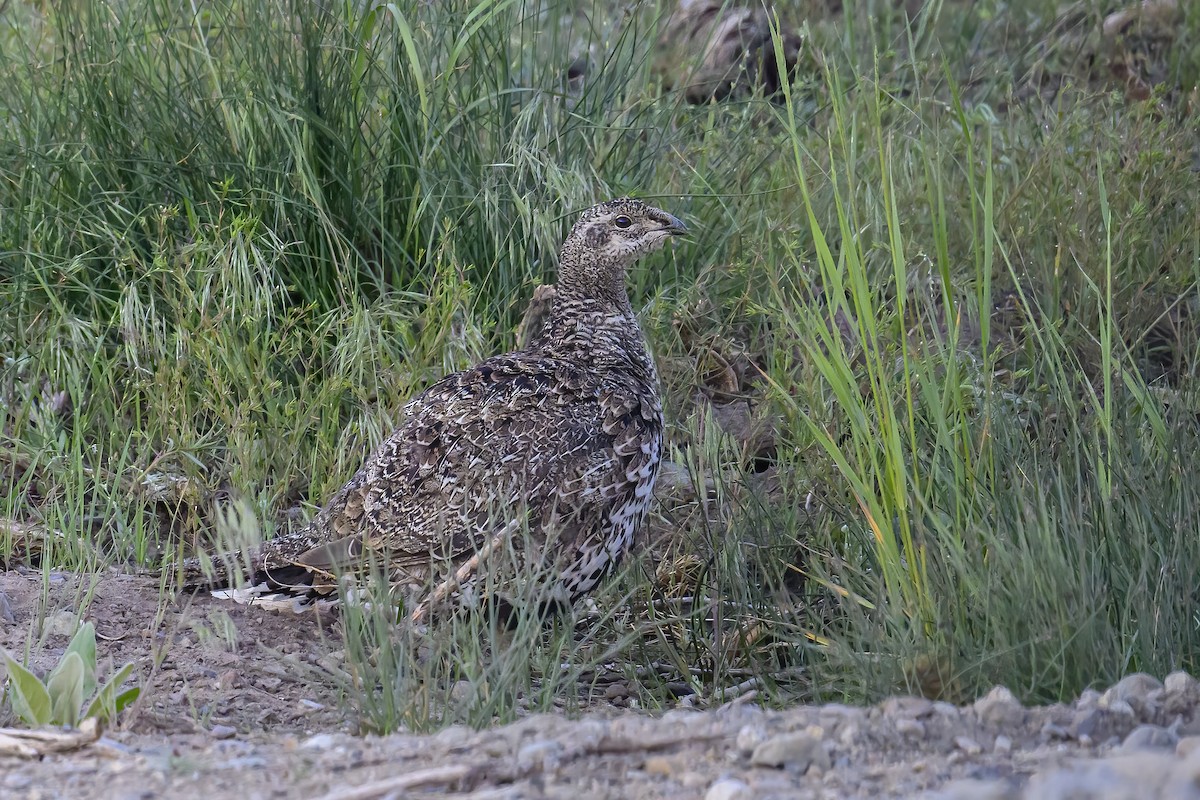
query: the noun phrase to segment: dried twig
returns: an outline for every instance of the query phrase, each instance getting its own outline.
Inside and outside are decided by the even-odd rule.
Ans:
[[[320,797],[318,800],[372,800],[390,793],[424,786],[453,784],[466,779],[483,765],[460,765],[438,767],[411,772],[345,789],[336,790]]]
[[[414,609],[409,618],[410,623],[418,625],[431,609],[446,599],[466,581],[504,540],[508,538],[518,525],[513,521],[508,523],[450,576],[432,590],[429,596]]]
[[[34,758],[53,753],[69,752],[88,746],[98,739],[101,731],[98,720],[94,717],[83,721],[78,729],[66,731],[54,730],[33,730],[14,728],[0,728],[0,755]]]

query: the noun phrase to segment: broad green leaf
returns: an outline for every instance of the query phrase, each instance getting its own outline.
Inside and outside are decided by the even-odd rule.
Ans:
[[[85,669],[83,660],[78,652],[69,650],[48,677],[46,685],[52,704],[52,721],[56,724],[65,724],[73,727],[77,725],[84,696]]]
[[[93,623],[87,621],[78,630],[68,646],[64,655],[64,661],[67,654],[74,652],[80,656],[84,670],[83,675],[83,690],[84,696],[90,696],[96,690],[97,684],[95,670],[97,659],[95,629]]]
[[[140,695],[140,686],[133,686],[117,694],[114,704],[114,715],[118,714],[134,702]]]
[[[7,694],[14,713],[27,724],[34,728],[49,725],[52,714],[52,704],[47,689],[35,675],[5,652],[4,657],[9,677]]]
[[[137,697],[138,688],[118,693],[119,686],[133,673],[134,664],[128,663],[118,670],[105,684],[89,705],[84,718],[96,716],[105,720],[111,719]]]

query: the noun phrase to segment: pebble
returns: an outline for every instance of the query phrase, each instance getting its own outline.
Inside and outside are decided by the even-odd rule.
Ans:
[[[895,720],[894,725],[895,731],[899,734],[914,738],[924,738],[926,731],[925,724],[916,719],[902,717]]]
[[[1115,710],[1118,703],[1124,703],[1130,708],[1131,714],[1145,720],[1153,715],[1162,704],[1164,684],[1146,673],[1134,673],[1123,678],[1102,695],[1099,705]]]
[[[1183,714],[1190,714],[1200,703],[1200,682],[1184,671],[1176,671],[1167,675],[1163,682],[1164,696],[1164,711],[1167,717],[1171,718]]]
[[[741,751],[746,754],[753,752],[756,747],[766,740],[767,734],[765,730],[759,725],[744,725],[738,731],[735,742],[737,748]]]
[[[1181,738],[1176,745],[1176,754],[1183,758],[1187,758],[1200,751],[1200,736],[1193,735]]]
[[[78,618],[74,612],[63,610],[46,619],[44,626],[44,631],[47,636],[57,636],[70,637],[75,633],[78,626]]]
[[[1179,741],[1179,736],[1172,731],[1157,725],[1144,724],[1139,726],[1127,735],[1118,750],[1124,753],[1142,750],[1165,750],[1175,748]]]
[[[1013,749],[1013,742],[1011,738],[1005,735],[998,735],[995,739],[993,747],[993,751],[998,755],[1005,756],[1010,755]]]
[[[1040,732],[1042,739],[1047,741],[1058,740],[1068,740],[1072,738],[1070,731],[1055,722],[1051,721],[1043,725]]]
[[[629,687],[623,682],[617,682],[609,685],[606,689],[604,695],[607,700],[611,701],[619,699],[623,699],[629,697],[630,693]]]
[[[934,702],[926,698],[911,696],[895,696],[885,699],[879,706],[880,710],[885,716],[912,719],[920,719],[931,715],[934,711]]]
[[[753,793],[749,786],[742,781],[731,778],[725,778],[716,781],[710,786],[704,796],[704,800],[752,800]]]
[[[1084,711],[1093,709],[1097,707],[1100,699],[1102,697],[1101,693],[1094,689],[1089,688],[1084,690],[1076,701],[1074,705],[1077,710]]]
[[[219,724],[213,726],[209,733],[214,739],[221,740],[233,738],[237,733],[236,728],[227,725]]]
[[[300,749],[311,750],[326,750],[331,749],[338,744],[338,736],[328,733],[320,733],[307,738],[300,745]]]
[[[1010,800],[1017,797],[1014,788],[1004,781],[995,780],[961,779],[948,784],[939,791],[925,795],[926,800]]]
[[[560,742],[553,740],[537,740],[524,745],[518,750],[517,761],[523,771],[538,767],[547,770],[552,770],[557,766],[559,758],[563,751],[563,746]]]
[[[648,775],[668,777],[674,774],[677,770],[676,763],[670,759],[662,756],[650,756],[643,761],[642,770]]]
[[[8,773],[0,783],[4,787],[10,789],[24,789],[30,786],[33,781],[30,776],[19,773]]]
[[[987,694],[975,701],[973,708],[980,721],[986,724],[999,726],[1017,724],[1024,720],[1025,710],[1010,690],[1003,686],[995,686]]]
[[[827,771],[831,766],[829,755],[825,748],[819,728],[811,728],[807,731],[780,735],[764,741],[754,749],[751,759],[752,765],[780,768],[784,767],[802,773],[807,772],[811,766]]]
[[[956,748],[969,756],[980,755],[983,751],[983,747],[976,741],[970,737],[962,735],[954,737],[954,743]]]
[[[1125,716],[1119,716],[1108,709],[1093,707],[1077,713],[1068,728],[1069,735],[1085,743],[1097,743],[1104,742],[1129,730],[1130,719]]]
[[[1025,789],[1024,800],[1061,800],[1065,798],[1095,798],[1099,800],[1150,800],[1154,798],[1169,798],[1179,800],[1196,797],[1195,788],[1189,794],[1163,794],[1162,787],[1171,778],[1176,759],[1172,756],[1150,751],[1143,751],[1137,754],[1079,761],[1064,768],[1034,775]]]

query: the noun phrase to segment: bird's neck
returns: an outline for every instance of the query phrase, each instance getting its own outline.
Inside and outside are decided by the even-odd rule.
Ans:
[[[621,302],[580,296],[563,291],[560,284],[549,316],[538,335],[530,344],[530,349],[543,351],[554,357],[575,361],[598,370],[621,369],[648,383],[655,383],[656,377],[653,362],[647,350],[641,329],[623,286]]]
[[[591,308],[601,307],[607,312],[613,314],[625,314],[633,318],[633,313],[626,287],[626,273],[623,264],[610,263],[588,251],[567,245],[560,254],[557,293],[560,299],[578,301],[579,305]]]

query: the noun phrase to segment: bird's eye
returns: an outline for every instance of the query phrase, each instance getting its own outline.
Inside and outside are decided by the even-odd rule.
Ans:
[[[627,216],[622,215],[617,217],[614,221],[614,224],[619,228],[624,229],[629,228],[632,224],[632,220]]]

